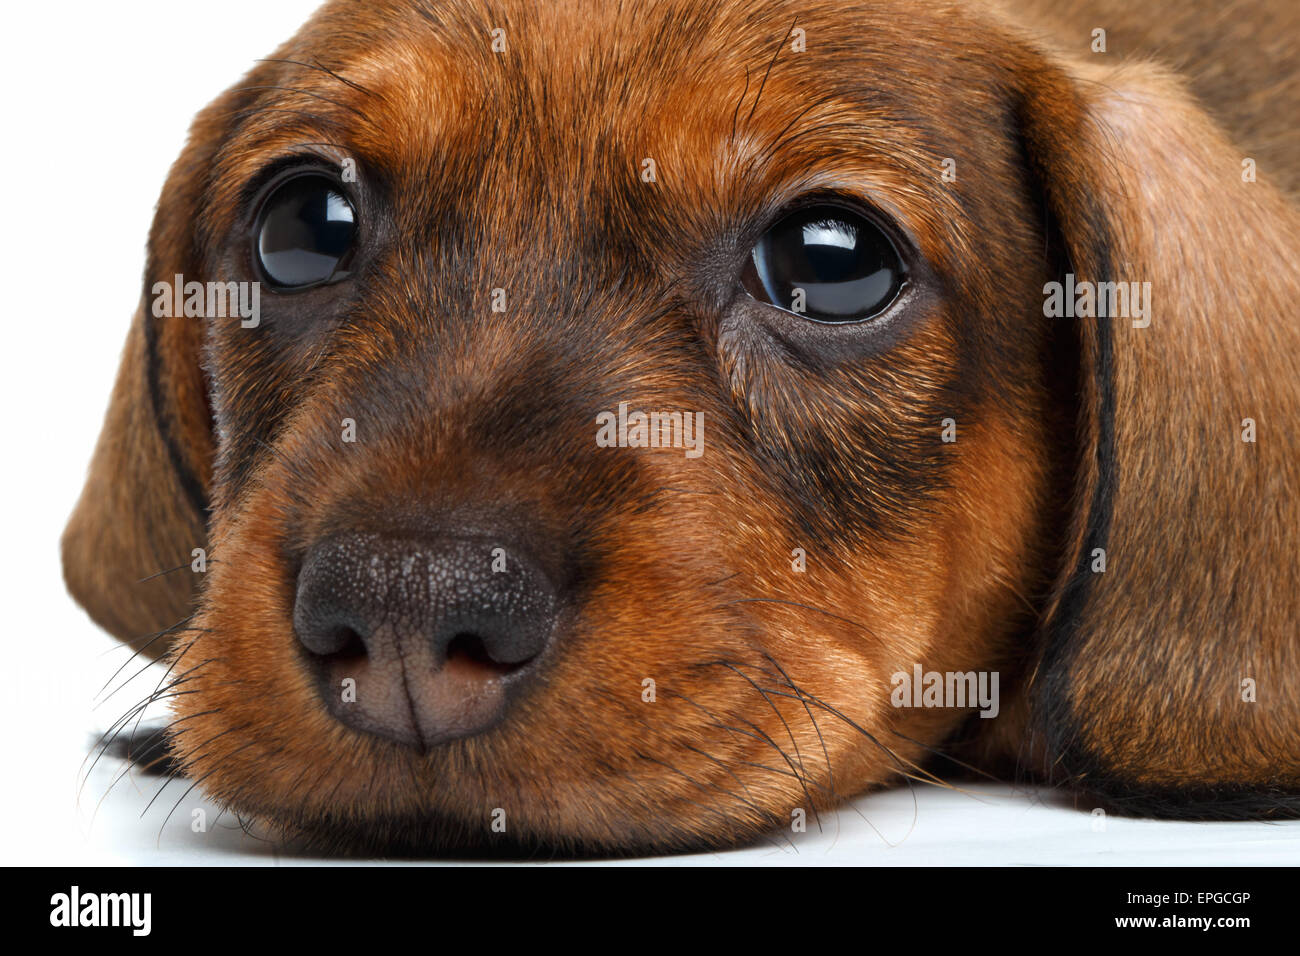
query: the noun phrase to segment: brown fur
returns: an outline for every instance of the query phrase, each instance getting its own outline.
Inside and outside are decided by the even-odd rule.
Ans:
[[[171,740],[189,774],[233,807],[334,846],[414,848],[493,841],[488,814],[505,807],[514,840],[610,850],[732,845],[872,787],[953,770],[929,757],[950,740],[990,767],[1019,768],[1142,812],[1211,817],[1300,813],[1297,573],[1297,324],[1286,310],[1298,293],[1295,128],[1281,129],[1297,41],[1292,4],[1245,5],[1240,22],[1270,22],[1272,72],[1237,103],[1240,53],[1187,22],[1179,45],[1152,51],[1148,35],[1088,3],[1041,18],[1028,7],[661,0],[613,14],[604,3],[329,3],[300,33],[201,114],[164,191],[151,239],[144,294],[86,489],[63,539],[68,587],[107,630],[168,659],[177,718]],[[421,752],[349,730],[325,713],[301,664],[289,616],[303,550],[332,530],[422,521],[429,514],[515,528],[580,583],[543,682],[493,731]],[[353,155],[385,229],[355,303],[312,300],[310,322],[268,303],[263,328],[149,317],[149,288],[161,278],[245,278],[243,192],[275,158],[308,152],[330,163]],[[733,274],[761,226],[790,199],[818,189],[858,194],[895,220],[917,249],[921,295],[894,341],[878,349],[844,337],[829,346],[736,298]],[[643,408],[701,408],[710,427],[707,455],[594,448],[592,416],[626,399]],[[935,671],[1001,670],[1002,717],[889,706],[889,674],[918,664]],[[1152,282],[1152,322],[1043,318],[1042,286],[1068,270],[1081,278]],[[207,575],[147,575],[181,564],[201,545],[213,555]],[[1088,53],[1090,27],[1109,27],[1114,55]],[[341,418],[358,420],[359,443],[338,442]],[[959,441],[941,444],[939,420],[957,418]],[[1260,182],[1241,182],[1245,155],[1259,159]],[[808,33],[807,52],[789,52],[794,22]],[[511,309],[493,314],[487,296],[506,287]],[[508,53],[489,51],[491,28],[506,28]],[[656,158],[657,184],[636,177],[644,156]],[[1107,549],[1106,573],[1088,571],[1094,546]],[[1239,440],[1244,417],[1259,423],[1256,445]],[[1243,677],[1258,681],[1258,703],[1239,699]],[[791,549],[807,551],[808,572],[791,573]],[[939,177],[944,157],[957,158],[957,182]],[[645,677],[658,682],[658,702],[640,700]],[[1178,79],[1187,61],[1213,67]]]

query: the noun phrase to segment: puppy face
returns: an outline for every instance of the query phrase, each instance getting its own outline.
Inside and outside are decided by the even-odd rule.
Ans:
[[[1043,317],[1043,288],[1065,256],[1021,116],[1027,96],[1007,64],[1044,65],[993,21],[881,4],[661,3],[615,16],[594,4],[328,4],[301,33],[202,115],[165,196],[151,247],[151,278],[260,284],[259,319],[145,317],[140,347],[173,497],[205,506],[208,565],[194,616],[172,633],[173,743],[189,774],[220,801],[328,845],[393,849],[512,841],[604,849],[664,849],[734,844],[869,787],[910,775],[970,711],[891,707],[892,673],[998,671],[1011,695],[1045,601],[1073,547],[1066,507],[1076,490],[1077,420],[1091,415],[1078,334]],[[602,441],[621,413],[678,413],[695,442]],[[1076,105],[1063,79],[1051,104],[1068,118]],[[1003,733],[1020,740],[1024,727],[1008,712]]]

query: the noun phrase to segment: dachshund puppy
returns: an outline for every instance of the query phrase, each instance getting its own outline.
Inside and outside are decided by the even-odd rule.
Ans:
[[[166,665],[172,759],[215,800],[323,848],[376,853],[510,845],[590,852],[648,852],[737,845],[872,788],[949,774],[961,764],[1072,789],[1080,806],[1195,819],[1300,814],[1300,492],[1297,156],[1297,5],[1244,2],[1218,18],[1170,4],[918,4],[893,0],[560,0],[332,0],[288,43],[200,114],[162,193],[149,244],[143,293],[86,486],[62,541],[68,587],[101,626]]]

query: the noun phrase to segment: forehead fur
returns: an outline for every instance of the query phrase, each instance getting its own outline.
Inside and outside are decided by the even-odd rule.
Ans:
[[[629,235],[652,238],[664,230],[695,232],[770,213],[793,195],[819,188],[856,191],[876,200],[916,235],[926,253],[955,263],[969,260],[981,195],[941,182],[936,172],[944,158],[961,154],[970,181],[1003,174],[1014,157],[1009,147],[964,155],[960,144],[989,131],[989,113],[1005,109],[988,50],[1005,42],[990,25],[973,23],[961,10],[909,11],[905,22],[891,3],[832,5],[810,9],[786,2],[643,3],[617,8],[600,3],[486,5],[334,2],[249,77],[246,101],[236,113],[216,162],[205,222],[212,241],[228,226],[240,190],[265,165],[305,150],[355,157],[367,175],[400,192],[409,221],[429,223],[470,216],[548,239],[582,226],[625,226]],[[646,158],[656,163],[656,191],[645,190],[637,176]],[[897,70],[898,59],[927,64],[924,70]],[[952,49],[962,36],[969,36],[969,51]],[[802,31],[802,51],[794,52],[795,30]]]

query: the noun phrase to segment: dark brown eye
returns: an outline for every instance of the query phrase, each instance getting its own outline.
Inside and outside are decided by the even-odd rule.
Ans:
[[[297,291],[346,277],[345,266],[355,238],[356,226],[354,209],[339,187],[326,175],[308,173],[291,178],[276,186],[262,204],[255,233],[255,256],[259,267],[272,288],[280,292]]]
[[[863,321],[882,313],[896,299],[905,278],[904,264],[889,237],[868,219],[845,208],[832,205],[816,205],[792,213],[773,226],[755,246],[743,278],[744,287],[755,299],[818,322],[843,323]]]

